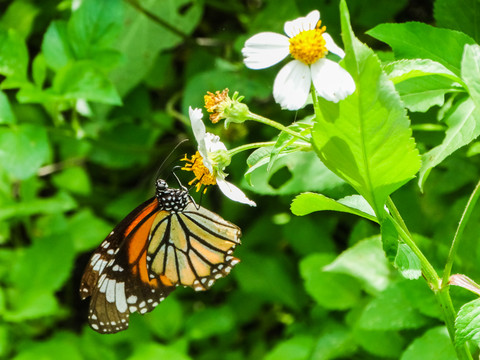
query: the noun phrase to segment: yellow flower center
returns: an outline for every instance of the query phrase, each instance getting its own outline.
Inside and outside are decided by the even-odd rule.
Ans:
[[[214,175],[210,173],[209,169],[204,165],[203,160],[201,156],[198,151],[189,159],[186,154],[182,160],[186,162],[185,166],[181,168],[183,170],[192,171],[195,176],[196,177],[187,184],[191,185],[196,182],[195,188],[198,193],[203,185],[207,186],[216,184],[216,180]],[[207,188],[203,191],[206,192]]]
[[[289,49],[291,55],[296,59],[308,65],[313,64],[321,58],[325,57],[328,52],[325,39],[323,37],[323,33],[327,30],[325,26],[321,27],[321,21],[319,21],[315,29],[303,31],[289,39],[290,44]]]
[[[216,123],[222,119],[223,113],[223,109],[225,106],[225,101],[229,99],[228,95],[229,89],[227,88],[221,92],[216,90],[215,94],[207,91],[207,95],[204,96],[205,106],[208,112],[213,113],[209,116],[212,123]]]

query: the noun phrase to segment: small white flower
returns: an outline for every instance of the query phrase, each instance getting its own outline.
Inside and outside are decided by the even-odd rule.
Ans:
[[[319,10],[314,10],[306,16],[285,23],[284,30],[287,36],[271,32],[264,32],[254,35],[246,41],[242,53],[245,57],[244,61],[246,66],[252,69],[262,69],[272,66],[284,59],[290,53],[294,59],[283,67],[278,74],[274,82],[273,94],[275,101],[288,110],[297,110],[305,106],[312,83],[318,95],[330,101],[337,102],[343,99],[355,91],[355,83],[350,74],[337,63],[324,57],[331,52],[343,58],[345,54],[343,50],[337,46],[330,35],[325,32],[325,27],[321,27]]]
[[[189,115],[193,132],[198,145],[198,153],[202,160],[203,164],[195,164],[195,160],[187,160],[191,165],[186,169],[191,169],[196,176],[195,180],[200,184],[212,185],[216,183],[220,189],[226,196],[232,200],[252,206],[256,206],[256,203],[251,200],[236,186],[225,180],[226,174],[223,170],[230,164],[230,159],[228,155],[226,146],[221,142],[219,137],[213,134],[207,132],[202,119],[203,115],[201,109],[193,109],[189,107]],[[201,165],[205,166],[202,169]]]

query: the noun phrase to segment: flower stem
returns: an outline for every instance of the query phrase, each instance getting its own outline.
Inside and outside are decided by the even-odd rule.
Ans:
[[[468,201],[464,211],[461,218],[451,245],[444,270],[442,281],[442,287],[448,287],[449,280],[454,259],[461,239],[465,228],[468,221],[477,202],[480,195],[480,182],[478,182]]]
[[[257,148],[271,146],[275,145],[276,141],[271,141],[269,142],[259,142],[242,145],[232,149],[228,150],[229,155],[232,157],[237,154],[244,151]]]
[[[390,215],[396,228],[399,233],[401,239],[407,244],[420,260],[422,269],[422,273],[429,286],[433,291],[436,298],[441,308],[451,341],[457,354],[458,359],[463,360],[472,360],[471,354],[466,344],[459,347],[455,345],[455,323],[456,313],[450,295],[448,286],[442,286],[442,282],[434,268],[416,244],[408,230],[398,210],[392,200],[388,197],[387,201],[387,205],[391,215]]]
[[[302,135],[279,123],[272,120],[251,112],[249,112],[249,116],[250,120],[253,120],[270,126],[287,133],[295,137],[303,140],[310,143],[310,140]]]

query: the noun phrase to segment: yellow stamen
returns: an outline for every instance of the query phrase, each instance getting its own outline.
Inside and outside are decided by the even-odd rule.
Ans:
[[[202,185],[208,186],[209,185],[216,185],[216,180],[214,175],[210,173],[210,172],[203,162],[203,158],[201,156],[198,151],[189,159],[186,154],[181,161],[186,161],[185,166],[180,169],[187,171],[192,171],[196,177],[187,184],[191,185],[196,183],[195,187],[197,192],[201,189]],[[207,190],[205,187],[204,194]]]
[[[327,30],[325,26],[321,27],[321,21],[319,21],[315,29],[303,31],[288,40],[291,42],[289,48],[291,56],[307,65],[311,65],[320,59],[326,56],[328,52],[325,39],[323,37],[323,33]]]
[[[228,99],[228,95],[229,89],[227,88],[221,92],[216,90],[215,94],[207,91],[207,95],[204,96],[205,106],[208,112],[213,113],[209,116],[212,123],[217,123],[222,118],[224,106],[224,100]]]

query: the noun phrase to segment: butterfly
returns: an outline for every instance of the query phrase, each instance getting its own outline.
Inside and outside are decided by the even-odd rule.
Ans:
[[[88,319],[91,328],[100,333],[115,333],[128,327],[130,314],[136,312],[143,314],[152,310],[170,294],[179,285],[192,287],[195,291],[203,291],[209,289],[215,281],[227,275],[240,260],[233,256],[233,251],[240,243],[241,231],[239,227],[225,220],[217,214],[196,204],[185,187],[180,185],[180,189],[170,188],[164,180],[160,179],[156,181],[156,195],[138,206],[120,222],[98,247],[91,257],[81,280],[80,295],[83,300],[91,296]]]

